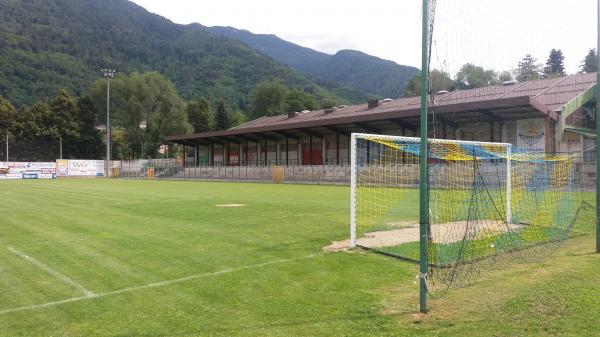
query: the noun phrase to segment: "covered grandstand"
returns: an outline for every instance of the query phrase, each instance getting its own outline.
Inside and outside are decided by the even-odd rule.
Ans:
[[[593,93],[596,77],[595,72],[529,81],[520,83],[506,82],[500,85],[464,90],[438,92],[431,96],[432,125],[429,137],[455,139],[512,143],[519,148],[550,152],[585,152],[586,144],[595,142],[595,132],[593,127],[595,99]],[[186,167],[211,166],[262,166],[281,165],[286,166],[347,165],[349,160],[349,137],[352,132],[362,132],[393,135],[418,136],[420,96],[407,98],[376,100],[362,104],[310,111],[294,112],[283,115],[260,118],[228,130],[184,135],[174,135],[168,138],[171,142],[183,145],[186,150]]]

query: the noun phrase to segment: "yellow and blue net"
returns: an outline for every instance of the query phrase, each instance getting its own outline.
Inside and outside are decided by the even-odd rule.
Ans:
[[[432,290],[469,283],[487,267],[502,261],[513,261],[518,256],[531,256],[539,253],[539,248],[549,251],[548,245],[564,241],[569,235],[577,217],[581,215],[583,187],[576,184],[576,156],[522,151],[513,148],[509,144],[466,142],[430,139],[428,145],[428,170],[429,230],[428,245],[430,270],[427,281]],[[419,261],[418,211],[419,205],[419,139],[415,138],[367,135],[363,135],[356,138],[356,221],[358,245],[390,255],[414,261]]]

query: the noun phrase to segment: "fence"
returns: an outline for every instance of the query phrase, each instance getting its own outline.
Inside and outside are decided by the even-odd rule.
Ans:
[[[203,180],[212,181],[268,181],[281,180],[285,182],[336,184],[348,184],[350,180],[350,165],[315,165],[231,166],[207,166],[185,167],[178,161],[174,159],[137,160],[112,161],[112,176],[121,178]],[[594,190],[596,181],[595,162],[576,160],[574,164],[572,180],[574,187],[581,190]],[[376,169],[381,165],[373,164],[369,168]]]
[[[264,165],[248,166],[207,166],[183,167],[179,161],[172,159],[166,160],[142,160],[114,161],[112,167],[114,177],[128,178],[177,179],[232,181],[273,181],[275,169],[278,175],[283,175],[283,181],[289,182],[342,184],[350,182],[350,165],[278,165],[268,166]]]
[[[214,181],[276,181],[321,184],[348,184],[350,180],[350,165],[306,165],[252,166],[207,166],[185,167],[177,159],[149,159],[147,160],[135,160],[113,161],[108,166],[110,177],[117,178],[199,180]],[[37,174],[37,178],[44,178],[49,174],[59,177],[100,177],[105,176],[106,162],[93,160],[58,160],[50,163],[31,162],[27,163],[12,163],[0,162],[0,179],[15,178],[17,173],[27,173],[26,178],[33,178],[33,173]],[[596,183],[596,166],[594,162],[579,159],[574,162],[572,181],[574,187],[580,190],[593,191]],[[380,165],[372,164],[363,169],[370,169],[377,170]],[[17,172],[17,167],[22,168],[23,172]],[[38,167],[43,167],[43,171],[37,172]],[[55,163],[51,170],[49,165]]]

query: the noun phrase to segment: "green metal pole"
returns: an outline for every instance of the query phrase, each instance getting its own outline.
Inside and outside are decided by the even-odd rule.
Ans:
[[[600,185],[598,180],[600,176],[600,166],[597,161],[600,159],[600,144],[598,144],[600,140],[599,136],[600,134],[600,0],[597,1],[597,23],[598,27],[597,30],[598,38],[596,51],[597,57],[597,71],[595,91],[596,101],[596,112],[595,116],[596,120],[596,253],[600,253]]]
[[[420,127],[420,135],[421,139],[420,146],[420,177],[419,181],[420,189],[420,204],[419,208],[420,212],[419,222],[420,248],[420,267],[419,278],[420,300],[420,312],[427,313],[427,300],[426,277],[428,269],[428,253],[427,249],[428,239],[427,231],[428,217],[428,192],[427,187],[428,153],[427,149],[428,131],[428,117],[427,119],[428,108],[429,42],[429,0],[423,0],[422,9],[422,59],[421,82],[421,104]]]

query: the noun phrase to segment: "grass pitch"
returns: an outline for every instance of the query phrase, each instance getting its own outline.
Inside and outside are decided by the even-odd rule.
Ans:
[[[533,264],[522,264],[487,276],[476,286],[452,291],[445,297],[430,302],[432,313],[426,316],[417,315],[416,265],[370,253],[322,253],[321,248],[333,241],[348,237],[348,188],[325,186],[110,180],[0,181],[0,336],[326,336],[399,336],[422,335],[447,336],[481,335],[512,336],[544,335],[589,336],[600,334],[597,314],[600,310],[600,256],[593,254],[593,235],[586,235],[570,240],[555,256]],[[591,234],[592,222],[578,229]]]

